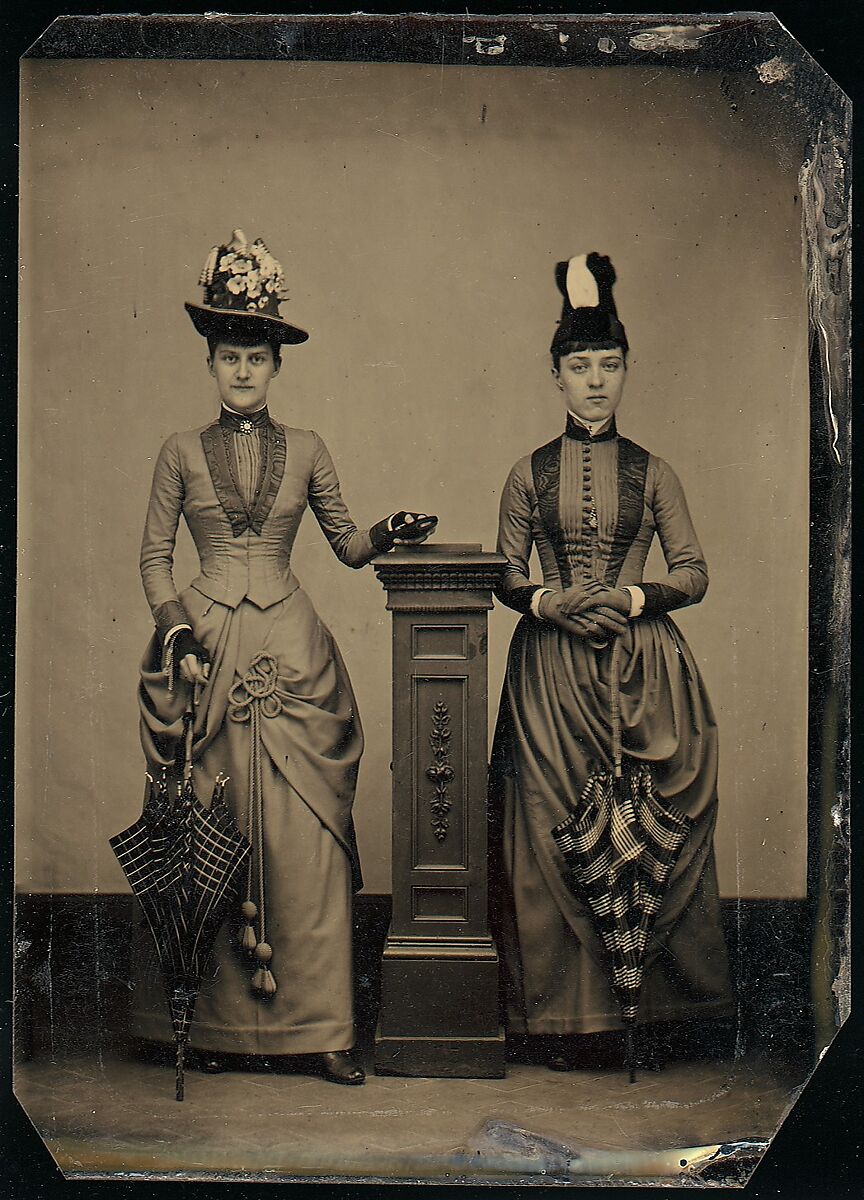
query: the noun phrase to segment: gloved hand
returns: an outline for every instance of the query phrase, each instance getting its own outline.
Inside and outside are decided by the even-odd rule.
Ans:
[[[382,553],[389,551],[396,545],[420,545],[437,527],[438,517],[425,514],[401,510],[374,525],[370,530],[370,537],[376,550]]]
[[[191,630],[183,629],[176,635],[173,648],[174,658],[179,676],[187,683],[202,684],[209,678],[210,666],[210,656],[207,650],[195,640]]]
[[[631,593],[623,588],[607,588],[602,584],[599,590],[595,590],[592,594],[592,603],[597,606],[612,609],[628,618],[631,610]]]
[[[604,589],[604,585],[599,580],[590,580],[574,584],[558,593],[558,610],[561,615],[569,617],[576,617],[591,608],[597,606],[597,598]]]
[[[568,597],[569,588],[566,592],[546,592],[538,601],[538,610],[542,618],[572,634],[583,638],[598,646],[605,644],[611,638],[617,637],[626,630],[628,622],[621,613],[610,607],[604,605],[598,606],[593,603],[572,615],[567,609],[578,603],[572,596]]]

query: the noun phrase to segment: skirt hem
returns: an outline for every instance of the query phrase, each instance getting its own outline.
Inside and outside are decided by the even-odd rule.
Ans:
[[[624,1030],[624,1025],[619,1017],[613,1017],[608,1014],[584,1014],[577,1017],[541,1018],[507,1017],[507,1033],[523,1035],[590,1034]],[[725,999],[655,1011],[639,1017],[638,1024],[642,1026],[672,1021],[677,1022],[707,1018],[713,1019],[734,1015],[738,1008],[733,1000]]]
[[[193,1024],[188,1045],[194,1050],[245,1055],[278,1056],[283,1055],[323,1053],[350,1049],[355,1043],[354,1024],[323,1022],[316,1025],[293,1029],[261,1031],[237,1026],[221,1027]],[[154,1020],[142,1020],[137,1023],[136,1034],[144,1040],[169,1045],[170,1041],[164,1026]]]

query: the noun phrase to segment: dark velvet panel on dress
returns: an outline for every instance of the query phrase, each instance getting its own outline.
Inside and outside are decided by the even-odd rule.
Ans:
[[[261,482],[256,503],[249,519],[249,525],[256,534],[260,536],[263,526],[271,511],[284,474],[286,459],[286,440],[284,431],[281,427],[270,422],[263,431],[263,438],[265,445],[265,458]]]
[[[532,599],[536,592],[542,590],[538,585],[529,585],[527,586],[515,589],[509,593],[506,601],[509,607],[524,615],[530,612]]]
[[[231,524],[232,533],[235,538],[240,536],[248,526],[248,515],[231,471],[229,454],[221,425],[217,422],[201,432],[201,440],[212,482],[221,506]]]
[[[161,644],[170,630],[179,625],[190,624],[189,619],[183,606],[179,601],[171,600],[157,607],[153,614],[158,639]]]
[[[572,573],[566,552],[566,547],[559,512],[561,439],[559,437],[534,451],[531,458],[531,466],[540,517],[554,551],[563,589],[572,585]]]
[[[669,586],[655,583],[643,583],[641,587],[645,596],[645,603],[641,614],[643,618],[657,617],[677,608],[683,607],[691,603],[690,597],[677,589]]]
[[[633,541],[639,532],[643,517],[646,476],[649,456],[646,450],[626,438],[618,438],[618,514],[616,527],[608,558],[604,582],[611,587],[616,586],[627,553]]]
[[[271,511],[284,474],[286,459],[286,443],[284,431],[270,421],[260,429],[264,452],[261,480],[257,492],[257,499],[250,512],[245,504],[232,466],[230,441],[234,434],[230,429],[217,422],[201,432],[201,439],[213,485],[220,503],[231,524],[233,536],[238,537],[250,528],[259,537],[264,524]]]

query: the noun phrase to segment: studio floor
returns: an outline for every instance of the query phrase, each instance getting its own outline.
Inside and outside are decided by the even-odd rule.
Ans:
[[[711,1181],[743,1182],[791,1105],[805,1078],[784,1063],[765,1058],[672,1062],[657,1072],[641,1072],[633,1085],[622,1071],[590,1070],[555,1073],[540,1065],[509,1063],[506,1079],[440,1079],[369,1076],[365,1087],[340,1087],[309,1076],[260,1070],[208,1075],[189,1071],[184,1103],[175,1102],[172,1068],[116,1052],[96,1057],[37,1057],[16,1067],[15,1092],[64,1174],[75,1177],[283,1179],[343,1177],[356,1179],[550,1183],[561,1180],[693,1183]]]

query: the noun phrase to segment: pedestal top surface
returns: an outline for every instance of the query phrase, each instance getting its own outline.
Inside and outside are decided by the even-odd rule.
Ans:
[[[504,556],[492,551],[484,551],[481,543],[444,543],[428,542],[416,547],[401,546],[386,554],[379,555],[371,561],[374,568],[417,570],[427,570],[436,566],[470,567],[475,566],[500,566],[506,563]]]

